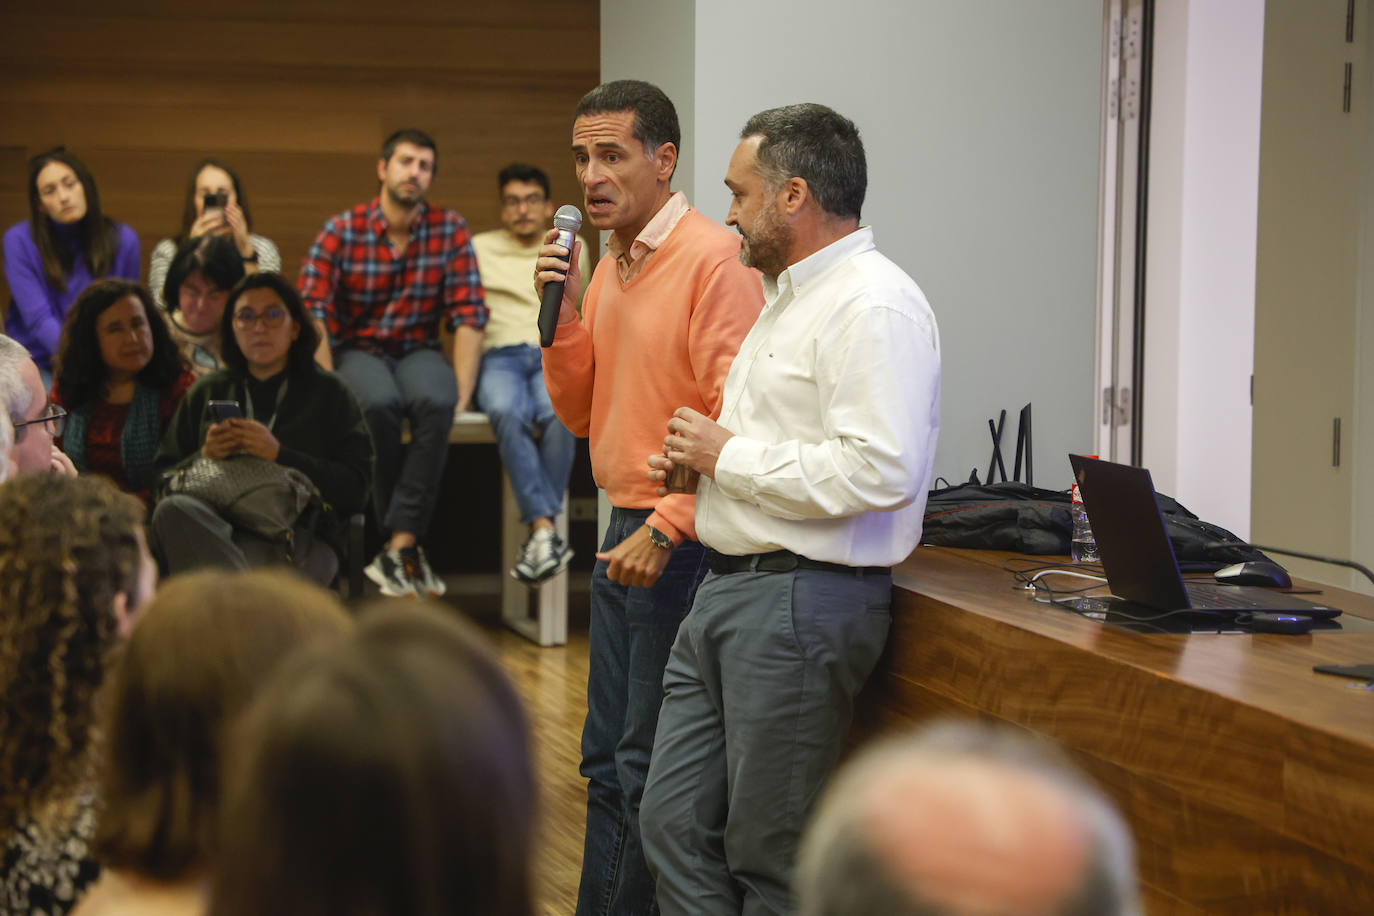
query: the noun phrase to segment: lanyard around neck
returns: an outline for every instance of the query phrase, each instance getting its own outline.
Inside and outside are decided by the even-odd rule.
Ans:
[[[272,431],[287,390],[289,379],[283,378],[276,396],[271,419],[265,425],[268,430]],[[256,418],[251,394],[246,381],[244,393],[247,418],[251,420]]]

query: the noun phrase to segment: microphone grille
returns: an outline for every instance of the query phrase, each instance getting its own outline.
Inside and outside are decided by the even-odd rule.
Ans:
[[[582,221],[582,215],[579,209],[572,205],[564,205],[558,209],[554,217],[554,225],[557,229],[577,232],[580,228]]]

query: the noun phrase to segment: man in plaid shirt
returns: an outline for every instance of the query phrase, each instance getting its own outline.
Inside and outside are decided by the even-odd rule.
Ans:
[[[477,266],[464,219],[458,213],[430,206],[424,199],[436,170],[437,147],[423,131],[406,128],[391,135],[383,144],[376,171],[381,185],[379,196],[327,221],[303,264],[299,282],[300,293],[322,332],[318,361],[344,378],[361,403],[377,451],[374,496],[377,519],[390,540],[365,571],[385,595],[443,594],[444,584],[432,571],[418,540],[428,528],[445,463],[455,408],[469,409],[473,395],[487,314]],[[441,353],[440,325],[453,332],[450,360]],[[410,444],[401,448],[401,421],[409,420]]]

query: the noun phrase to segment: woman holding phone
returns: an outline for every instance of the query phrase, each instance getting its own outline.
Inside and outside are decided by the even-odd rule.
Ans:
[[[355,397],[339,378],[314,363],[317,335],[294,286],[277,273],[249,274],[232,292],[222,314],[220,331],[225,368],[205,376],[192,387],[174,417],[154,462],[161,473],[190,465],[198,457],[229,461],[238,455],[250,455],[301,471],[318,487],[327,509],[311,537],[299,527],[295,543],[310,543],[310,549],[293,555],[288,544],[273,542],[236,527],[206,503],[188,494],[165,495],[157,504],[152,519],[153,538],[170,574],[208,566],[242,569],[278,562],[292,562],[317,581],[327,585],[337,570],[337,554],[326,545],[338,543],[338,520],[363,509],[371,482],[373,454],[371,440]]]
[[[246,273],[281,271],[281,259],[277,247],[270,239],[253,233],[251,213],[241,182],[236,172],[220,159],[208,158],[199,162],[191,174],[183,209],[181,230],[175,238],[163,238],[152,251],[149,267],[149,285],[160,307],[167,307],[163,292],[169,269],[180,246],[188,240],[210,235],[224,236],[232,241]]]
[[[121,489],[146,500],[154,480],[153,460],[165,429],[194,378],[183,366],[165,323],[156,312],[148,292],[137,283],[106,278],[89,285],[72,306],[65,323],[56,360],[52,402],[66,408],[67,416],[59,443],[79,473],[105,474]]]
[[[5,320],[5,332],[26,347],[38,368],[45,388],[51,383],[52,367],[63,322],[74,301],[92,281],[108,275],[137,281],[139,274],[139,242],[134,230],[103,215],[94,178],[80,159],[60,146],[31,158],[27,184],[31,218],[7,229],[3,239],[5,274],[13,300]]]

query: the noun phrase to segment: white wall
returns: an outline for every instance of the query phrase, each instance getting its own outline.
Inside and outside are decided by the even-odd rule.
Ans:
[[[1250,378],[1253,367],[1256,250],[1264,0],[1161,0],[1156,8],[1147,236],[1145,383],[1143,414],[1143,459],[1160,491],[1169,493],[1198,515],[1245,537],[1249,536],[1251,489],[1251,429]]]
[[[959,483],[976,467],[982,477],[991,451],[986,421],[1004,407],[1010,415],[1003,446],[1010,472],[1016,411],[1027,401],[1034,402],[1037,484],[1065,488],[1070,480],[1066,452],[1091,447],[1102,8],[1100,0],[1043,0],[1033,4],[959,0],[851,0],[839,6],[831,0],[695,0],[693,29],[679,28],[683,3],[670,0],[602,0],[602,73],[681,86],[681,49],[693,48],[694,76],[690,99],[679,89],[668,89],[681,111],[690,107],[694,146],[684,151],[698,208],[722,221],[728,204],[721,180],[744,120],[763,108],[803,101],[823,102],[855,120],[863,133],[869,161],[869,191],[863,220],[874,227],[879,247],[922,285],[940,322],[943,350],[944,418],[935,472]]]
[[[1360,194],[1362,199],[1359,250],[1360,263],[1357,314],[1358,336],[1356,354],[1357,378],[1355,428],[1350,439],[1353,447],[1349,460],[1359,461],[1363,456],[1374,455],[1374,359],[1364,358],[1374,353],[1374,224],[1374,162],[1367,154],[1363,159]],[[1361,466],[1364,470],[1354,476],[1355,504],[1352,554],[1355,560],[1374,568],[1374,474],[1366,461]],[[1374,60],[1374,28],[1369,20],[1373,5],[1366,0],[1355,13],[1364,24],[1362,37],[1364,66],[1361,82],[1354,87],[1354,99],[1364,105],[1364,150],[1374,150],[1374,68],[1367,63]],[[1353,576],[1353,588],[1374,594],[1374,586],[1362,576]]]

